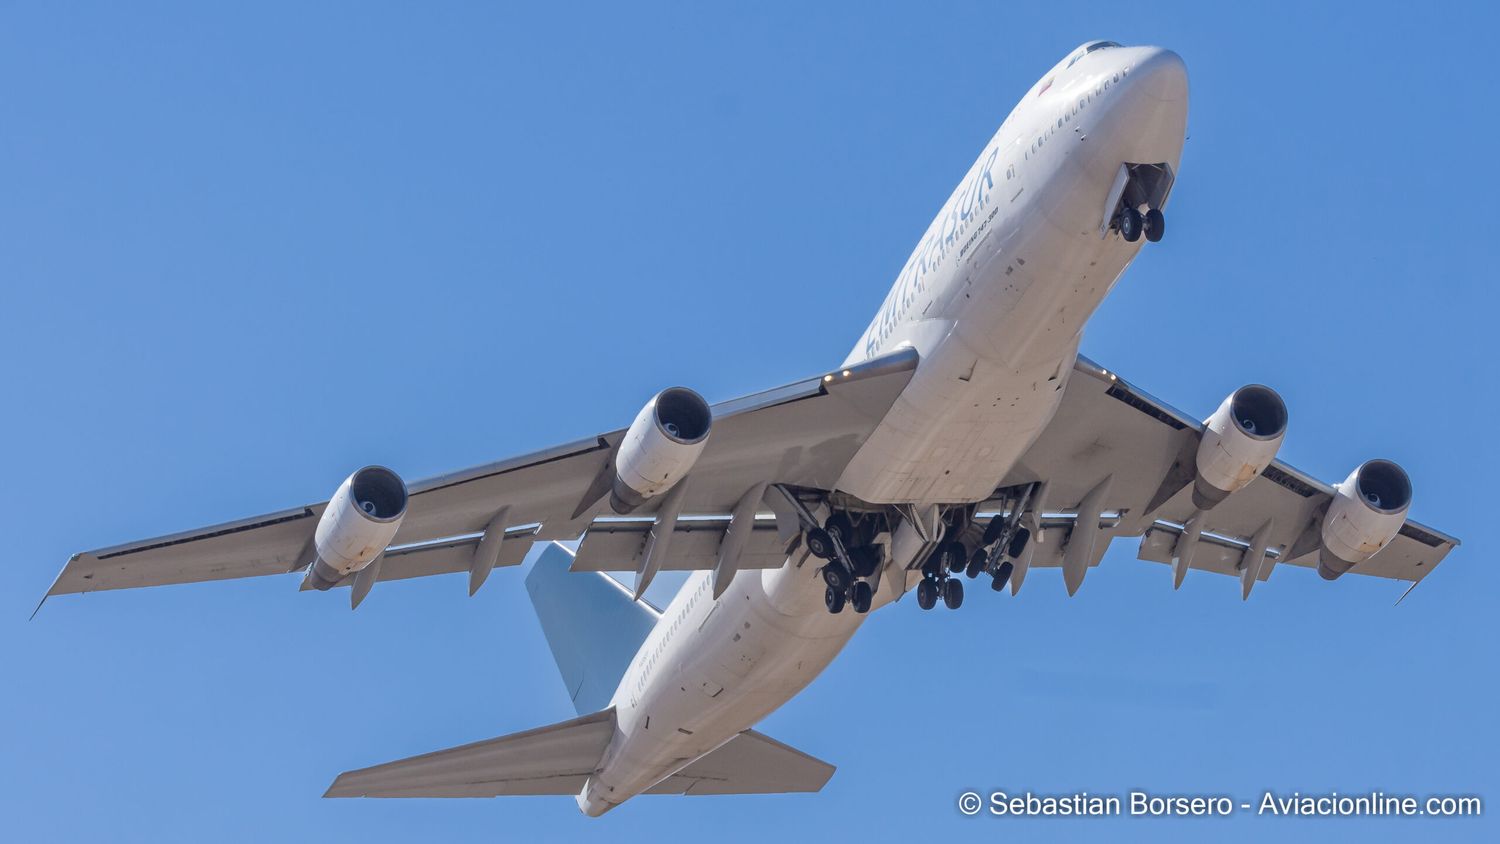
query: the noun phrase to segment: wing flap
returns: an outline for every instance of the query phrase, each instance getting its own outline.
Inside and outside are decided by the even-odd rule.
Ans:
[[[654,522],[648,519],[596,521],[584,535],[572,567],[574,571],[639,571],[647,535]],[[729,517],[708,517],[678,520],[669,552],[661,567],[665,571],[711,570],[715,567],[720,544],[729,524]],[[786,562],[786,544],[780,541],[774,517],[758,517],[739,559],[739,569],[779,568]]]

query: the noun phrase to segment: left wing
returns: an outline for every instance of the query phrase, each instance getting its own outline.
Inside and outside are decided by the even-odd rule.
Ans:
[[[612,472],[612,457],[626,432],[622,429],[527,455],[411,484],[407,512],[389,550],[378,561],[378,581],[470,570],[486,531],[500,541],[496,566],[519,564],[534,540],[577,539],[608,506],[596,493]],[[915,350],[905,349],[871,361],[714,406],[712,435],[684,485],[681,513],[726,514],[750,490],[765,482],[830,489],[855,451],[877,425],[911,377],[918,360]],[[46,594],[50,595],[289,573],[309,564],[312,534],[328,501],[211,527],[77,554],[71,558]],[[756,567],[763,533],[757,529],[745,567]],[[660,503],[652,500],[632,515],[649,516]],[[698,544],[686,540],[679,553],[695,555]],[[337,585],[351,585],[352,574]]]
[[[1002,484],[1002,489],[1043,481],[1039,510],[1053,515],[1041,519],[1043,542],[1035,544],[1030,566],[1061,566],[1081,508],[1092,490],[1106,487],[1098,503],[1101,535],[1083,564],[1096,565],[1113,537],[1140,537],[1139,558],[1172,565],[1187,523],[1198,513],[1189,494],[1190,485],[1171,484],[1169,476],[1196,447],[1204,425],[1080,355],[1053,421]],[[1191,567],[1242,577],[1246,596],[1253,581],[1268,579],[1276,563],[1317,566],[1316,528],[1334,493],[1332,486],[1277,460],[1259,477],[1202,516],[1201,535],[1190,557]],[[1409,519],[1390,543],[1350,572],[1416,583],[1436,567],[1459,540]],[[1264,564],[1250,558],[1258,541],[1264,552]]]

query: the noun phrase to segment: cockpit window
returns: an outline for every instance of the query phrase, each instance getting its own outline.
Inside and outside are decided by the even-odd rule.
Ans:
[[[1120,47],[1121,45],[1115,42],[1109,41],[1098,41],[1087,45],[1084,49],[1070,60],[1067,67],[1070,67],[1087,54],[1100,50]]]

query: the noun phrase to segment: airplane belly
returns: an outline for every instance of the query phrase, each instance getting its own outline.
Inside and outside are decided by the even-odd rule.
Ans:
[[[618,701],[618,731],[595,783],[613,804],[645,791],[755,724],[806,687],[844,647],[866,616],[853,613],[828,614],[821,604],[822,584],[811,567],[798,568],[790,561],[783,569],[741,573],[682,643],[680,658],[635,701]],[[820,598],[815,608],[799,594],[814,591]]]
[[[843,473],[837,488],[870,503],[958,503],[984,500],[1045,427],[1058,406],[1077,351],[1082,326],[1133,254],[1099,238],[1097,218],[1083,223],[1095,197],[1108,191],[1107,183],[1097,191],[1077,190],[1080,200],[1031,217],[1031,224],[1005,238],[1002,246],[964,277],[951,331],[924,351],[917,373]]]

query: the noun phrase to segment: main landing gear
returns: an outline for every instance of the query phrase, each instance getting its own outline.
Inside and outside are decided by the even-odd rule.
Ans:
[[[1007,503],[1006,513],[992,517],[975,544],[965,522],[951,523],[948,536],[969,536],[969,543],[949,541],[939,545],[922,567],[923,579],[918,586],[918,604],[924,610],[933,608],[940,596],[948,607],[957,608],[963,601],[962,583],[954,576],[961,571],[971,581],[986,573],[990,576],[992,591],[1003,591],[1010,582],[1015,570],[1014,561],[1022,557],[1031,538],[1031,530],[1023,525],[1023,518],[1039,485],[1033,484],[1019,489]]]
[[[940,598],[949,609],[957,609],[962,605],[964,594],[962,581],[953,575],[966,570],[968,555],[962,542],[951,541],[940,544],[928,558],[922,568],[923,578],[917,586],[917,600],[919,607],[925,610],[932,609]]]
[[[804,540],[811,554],[827,561],[820,571],[825,583],[825,606],[830,613],[838,614],[848,604],[859,614],[868,613],[873,601],[874,587],[869,579],[875,575],[882,559],[881,549],[871,544],[876,528],[873,517],[864,516],[858,524],[848,513],[836,512],[827,519],[822,528],[811,528],[806,532]]]

